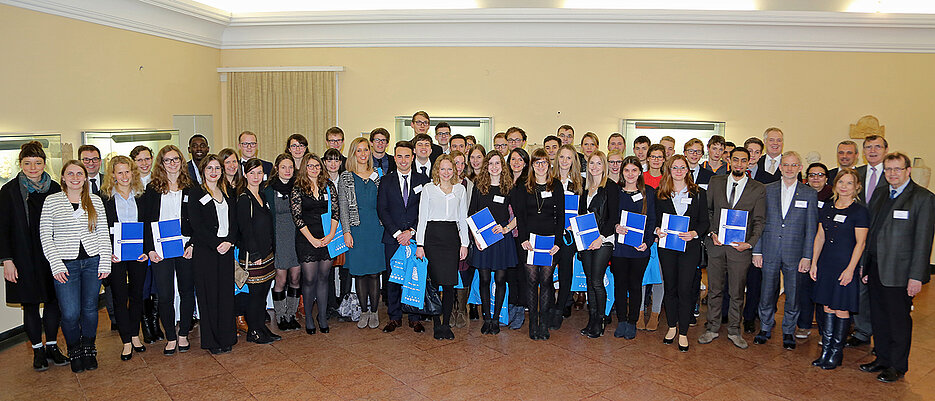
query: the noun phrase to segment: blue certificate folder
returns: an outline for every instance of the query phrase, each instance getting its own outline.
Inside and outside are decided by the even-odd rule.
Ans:
[[[681,216],[664,213],[662,218],[661,227],[666,235],[660,239],[659,244],[660,248],[684,252],[686,247],[686,242],[677,236],[678,234],[687,232],[689,229],[690,218],[686,216]]]
[[[599,232],[595,216],[592,212],[587,214],[571,218],[571,230],[575,240],[577,250],[582,251],[587,250],[591,243],[600,237],[600,232]]]
[[[153,233],[154,247],[157,254],[164,259],[183,256],[184,250],[184,240],[181,233],[181,221],[178,219],[155,222],[151,223]]]
[[[555,236],[543,236],[534,234],[530,234],[529,242],[533,246],[533,250],[527,252],[527,264],[537,266],[552,266],[553,262],[553,257],[549,252],[555,244]]]
[[[627,245],[634,247],[639,247],[643,242],[647,215],[640,214],[631,212],[625,211],[621,211],[620,226],[627,227],[627,233],[623,235],[618,235],[618,242]]]
[[[729,245],[733,243],[740,243],[746,241],[746,225],[749,211],[729,209],[721,209],[721,217],[718,234],[719,240],[724,244]]]
[[[567,229],[571,226],[570,220],[578,215],[579,195],[574,194],[565,192],[565,223],[564,227]]]
[[[493,232],[493,229],[497,224],[488,207],[484,208],[473,215],[469,216],[467,221],[470,231],[474,237],[476,246],[479,250],[483,250],[500,240],[504,237],[502,233],[498,234]]]
[[[121,261],[133,261],[138,259],[143,253],[143,233],[144,225],[140,222],[132,222],[130,223],[116,223],[113,228],[113,254]]]

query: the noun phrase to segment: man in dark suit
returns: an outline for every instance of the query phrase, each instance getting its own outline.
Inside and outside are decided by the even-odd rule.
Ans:
[[[857,162],[859,154],[858,153],[858,146],[854,141],[848,140],[843,140],[837,145],[836,154],[838,166],[828,171],[827,178],[828,185],[833,185],[834,179],[841,168],[854,168]]]
[[[382,174],[384,175],[396,168],[395,163],[394,156],[385,152],[388,145],[389,135],[388,131],[384,128],[380,127],[371,131],[369,139],[372,145],[372,150],[373,166],[382,170]]]
[[[883,161],[888,151],[888,144],[885,138],[875,135],[870,135],[863,140],[863,151],[867,164],[856,168],[863,190],[858,193],[858,199],[868,204],[874,194],[880,191],[886,191],[887,181],[884,176],[884,170]],[[860,296],[859,313],[853,315],[854,331],[845,344],[852,347],[869,344],[873,333],[873,328],[871,322],[873,310],[870,305],[869,286],[862,282],[857,284],[860,288]]]
[[[711,176],[712,178],[715,174],[709,170],[702,167],[699,163],[704,154],[704,144],[699,138],[693,138],[688,140],[683,147],[683,153],[689,163],[689,170],[692,175],[693,182],[704,189],[707,189]]]
[[[746,287],[746,302],[743,309],[743,326],[745,333],[755,333],[755,321],[759,315],[759,305],[761,289],[762,275],[762,270],[755,268],[751,268],[747,270]],[[767,184],[777,181],[780,176],[769,173],[766,168],[765,158],[762,152],[765,147],[764,142],[759,138],[755,137],[751,137],[744,142],[744,146],[750,154],[750,160],[747,170],[747,175],[760,183]]]
[[[326,132],[325,136],[327,148],[332,148],[338,150],[340,157],[340,164],[338,172],[340,173],[345,171],[347,158],[343,153],[343,147],[345,139],[344,131],[339,127],[335,126],[329,128]]]
[[[394,148],[396,169],[386,174],[382,179],[378,190],[377,203],[377,214],[383,225],[383,240],[388,273],[390,269],[390,260],[400,245],[408,245],[415,236],[415,227],[417,227],[420,195],[423,187],[430,179],[426,176],[412,170],[412,163],[414,159],[413,146],[409,141],[398,141]],[[387,333],[391,332],[402,325],[401,299],[402,285],[388,282],[387,294],[388,316],[390,321],[382,330]],[[409,315],[409,326],[416,332],[425,332],[418,315]]]
[[[439,122],[435,127],[435,140],[437,143],[432,143],[432,152],[430,157],[433,163],[440,155],[449,153],[449,142],[451,135],[451,126],[446,122]]]
[[[780,275],[784,285],[786,299],[783,310],[782,331],[783,347],[790,350],[797,348],[794,335],[799,314],[797,286],[798,272],[808,272],[811,266],[814,239],[817,229],[818,212],[817,205],[817,192],[797,179],[802,167],[802,158],[797,152],[785,152],[781,158],[779,170],[782,178],[776,182],[766,185],[766,219],[762,238],[753,248],[753,265],[762,272],[762,284],[758,309],[761,326],[760,331],[753,340],[757,344],[765,344],[770,337],[775,323]]]
[[[707,194],[708,210],[712,227],[720,227],[722,209],[748,210],[745,242],[725,244],[718,239],[718,229],[713,228],[705,241],[705,245],[709,255],[708,266],[708,317],[705,333],[697,340],[702,344],[709,343],[719,336],[721,321],[722,295],[727,281],[727,288],[731,298],[728,315],[728,337],[733,344],[743,350],[748,346],[740,331],[741,307],[744,300],[744,284],[752,258],[752,247],[758,243],[763,230],[765,218],[765,188],[763,184],[749,178],[745,174],[749,160],[749,152],[744,148],[735,148],[730,154],[731,174],[726,176],[716,176],[711,178]]]
[[[198,166],[206,155],[210,153],[210,148],[206,137],[200,134],[194,134],[189,140],[188,150],[192,159],[187,164],[190,178],[196,183],[201,184],[202,180]]]
[[[870,288],[870,302],[876,358],[873,362],[859,366],[861,370],[868,372],[880,372],[877,378],[883,382],[892,382],[901,379],[908,369],[908,361],[911,343],[912,321],[910,314],[913,298],[929,280],[929,264],[935,227],[935,195],[911,180],[910,158],[904,154],[897,152],[886,155],[883,162],[885,177],[888,184],[885,190],[874,192],[869,206],[871,219],[862,273],[862,281],[867,282]]]
[[[250,158],[258,158],[258,138],[256,134],[250,131],[243,131],[238,137],[238,146],[240,153],[241,161],[241,168]],[[263,172],[264,172],[264,181],[267,180],[272,171],[272,163],[261,159]]]
[[[747,168],[747,175],[755,180],[764,184],[768,184],[778,180],[779,176],[768,172],[765,163],[765,158],[761,157],[763,154],[764,144],[762,140],[756,137],[750,137],[744,143],[744,148],[746,148],[750,155],[750,162]]]
[[[78,151],[79,160],[87,171],[87,175],[90,186],[91,193],[95,194],[99,194],[101,185],[103,184],[103,176],[100,172],[102,165],[102,159],[100,151],[95,145],[86,144],[79,146]]]

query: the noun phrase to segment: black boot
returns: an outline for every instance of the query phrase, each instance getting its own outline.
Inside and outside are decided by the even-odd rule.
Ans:
[[[83,350],[82,359],[82,364],[86,370],[94,370],[98,368],[98,363],[96,358],[97,352],[95,342],[95,338],[93,337],[91,338],[86,338],[82,340],[82,346]]]
[[[585,327],[580,330],[580,334],[583,335],[587,336],[591,331],[594,325],[595,316],[594,315],[589,313],[589,316],[588,321]]]
[[[143,312],[141,322],[142,339],[144,343],[151,344],[157,341],[153,332],[155,323],[152,318],[152,312],[155,308],[154,302],[151,296],[143,300]]]
[[[477,305],[473,304],[469,304],[469,319],[472,320],[479,320],[479,316],[478,312]]]
[[[64,355],[56,344],[48,344],[45,348],[45,355],[48,361],[57,366],[63,366],[69,363],[69,359]]]
[[[272,297],[274,308],[276,315],[276,322],[277,326],[280,331],[285,331],[289,329],[288,319],[284,313],[285,309],[285,305],[286,291],[272,291]]]
[[[848,328],[849,319],[835,317],[833,323],[831,342],[831,347],[828,358],[821,366],[822,369],[829,370],[834,369],[842,364],[843,358],[843,350]]]
[[[84,348],[79,344],[68,344],[68,351],[71,367],[72,372],[78,373],[85,371],[83,353],[84,355]]]
[[[819,329],[822,345],[822,351],[819,357],[811,363],[814,366],[823,366],[827,361],[831,351],[831,340],[833,333],[833,323],[835,319],[834,314],[823,312],[825,311],[820,311],[817,316]]]
[[[153,307],[151,312],[150,317],[152,324],[152,333],[154,337],[157,341],[166,339],[166,336],[160,328],[160,324],[158,306],[158,297],[155,295],[152,296],[153,302]],[[171,328],[166,328],[166,330],[173,330],[176,328],[174,326]]]
[[[286,305],[298,305],[299,299],[301,295],[301,290],[298,288],[287,287],[286,292]],[[298,330],[302,328],[302,327],[297,320],[294,312],[287,316],[287,330]],[[292,311],[291,306],[288,310]]]
[[[265,333],[265,334],[269,337],[274,341],[278,341],[282,339],[282,337],[272,332],[266,324],[263,324],[261,328]]]
[[[562,309],[556,308],[551,311],[551,318],[549,328],[552,330],[559,330],[562,325],[564,317],[563,318]]]
[[[541,340],[548,340],[550,337],[549,328],[547,323],[544,320],[540,322],[539,327],[539,336]]]
[[[537,340],[541,339],[539,331],[539,317],[538,313],[533,312],[535,311],[530,310],[529,317],[529,338],[533,340]]]
[[[44,347],[39,347],[37,348],[33,348],[34,354],[33,368],[37,371],[46,371],[49,367]]]

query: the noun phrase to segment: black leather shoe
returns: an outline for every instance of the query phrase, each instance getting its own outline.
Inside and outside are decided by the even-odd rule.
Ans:
[[[34,354],[34,359],[33,366],[34,370],[39,371],[43,371],[48,370],[49,366],[46,355],[45,350],[42,346],[38,348],[33,348]]]
[[[330,328],[327,326],[323,326],[319,328],[321,333],[323,334],[327,334],[330,332]]]
[[[783,337],[783,348],[789,350],[794,350],[796,347],[796,343],[794,335],[788,334],[784,334]]]
[[[846,346],[851,347],[856,347],[865,345],[870,344],[870,341],[866,341],[859,338],[853,335],[847,339],[847,340],[845,344]]]
[[[754,344],[760,344],[760,345],[764,344],[768,341],[769,335],[769,333],[765,331],[761,330],[754,338]]]
[[[399,320],[390,320],[384,327],[382,330],[385,333],[390,333],[394,331],[398,328],[401,327],[401,321]]]
[[[889,367],[883,370],[877,377],[878,380],[885,383],[889,383],[897,381],[903,377],[904,373],[897,371],[895,368]]]
[[[77,345],[72,345],[68,347],[69,358],[71,365],[71,369],[73,373],[79,373],[84,371],[85,369],[83,362],[83,348]]]
[[[871,373],[875,373],[880,372],[886,369],[886,367],[878,363],[878,360],[875,360],[869,363],[859,365],[859,369],[864,372]]]
[[[120,357],[121,361],[128,361],[132,359],[133,355],[132,349],[131,347],[131,352],[128,354],[121,354]]]
[[[743,323],[743,328],[745,333],[750,334],[754,333],[755,331],[755,320],[744,320]]]
[[[414,332],[419,333],[425,332],[425,329],[422,323],[418,321],[414,321],[410,320],[409,323],[409,327],[413,329]]]
[[[271,338],[274,341],[278,341],[282,339],[282,337],[281,336],[274,333],[269,329],[269,327],[264,324],[261,328],[265,333],[267,337]]]
[[[268,344],[273,342],[273,339],[268,336],[264,331],[258,330],[251,330],[247,335],[246,341],[255,343],[260,344]]]
[[[188,345],[182,346],[178,340],[177,341],[177,348],[180,353],[184,353],[189,351],[191,346],[191,341],[187,340],[187,336],[179,336],[181,337],[185,337],[188,342]]]
[[[138,347],[136,346],[131,346],[134,352],[145,352],[146,350],[145,344]]]
[[[306,332],[308,335],[312,335],[316,334],[316,329],[313,327],[309,327],[311,328],[306,328]]]
[[[287,324],[288,324],[288,330],[298,330],[302,327],[300,323],[296,320],[295,316],[291,316]]]
[[[45,346],[45,355],[48,361],[57,366],[63,366],[68,364],[69,360],[62,352],[57,346],[57,344],[53,344]]]
[[[480,318],[478,310],[476,305],[471,304],[469,310],[469,319],[472,320],[479,320]]]

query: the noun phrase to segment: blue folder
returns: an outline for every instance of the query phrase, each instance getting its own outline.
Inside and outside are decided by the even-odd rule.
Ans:
[[[143,253],[143,233],[144,225],[140,222],[132,222],[130,223],[116,223],[114,226],[114,235],[113,254],[117,256],[120,261],[133,261],[138,259]]]
[[[686,247],[686,242],[678,237],[678,233],[686,233],[689,229],[690,218],[686,216],[681,216],[665,213],[663,215],[661,227],[665,231],[666,235],[660,239],[659,246],[660,248],[684,252]]]
[[[487,207],[468,217],[467,222],[470,230],[475,240],[475,244],[479,250],[483,250],[500,240],[504,238],[503,233],[494,233],[493,228],[498,224]]]
[[[622,235],[618,235],[618,242],[634,247],[638,247],[643,244],[646,221],[647,216],[641,214],[625,211],[621,211],[620,225],[628,228],[627,234]]]
[[[600,237],[601,235],[598,228],[595,216],[592,212],[587,214],[571,218],[571,230],[575,240],[577,250],[582,251],[587,250],[591,243]]]
[[[739,243],[746,241],[746,225],[749,211],[729,209],[721,209],[721,220],[718,233],[719,240],[724,244]]]
[[[175,219],[156,222],[151,223],[153,232],[154,247],[157,254],[164,259],[183,256],[184,250],[184,240],[181,233],[181,223],[180,219]]]
[[[579,195],[573,194],[565,193],[565,219],[564,226],[566,229],[571,226],[570,219],[578,216]]]
[[[549,252],[555,244],[555,236],[543,236],[534,234],[530,234],[530,242],[533,247],[533,250],[527,252],[527,264],[537,266],[552,266],[553,262],[553,256]]]

